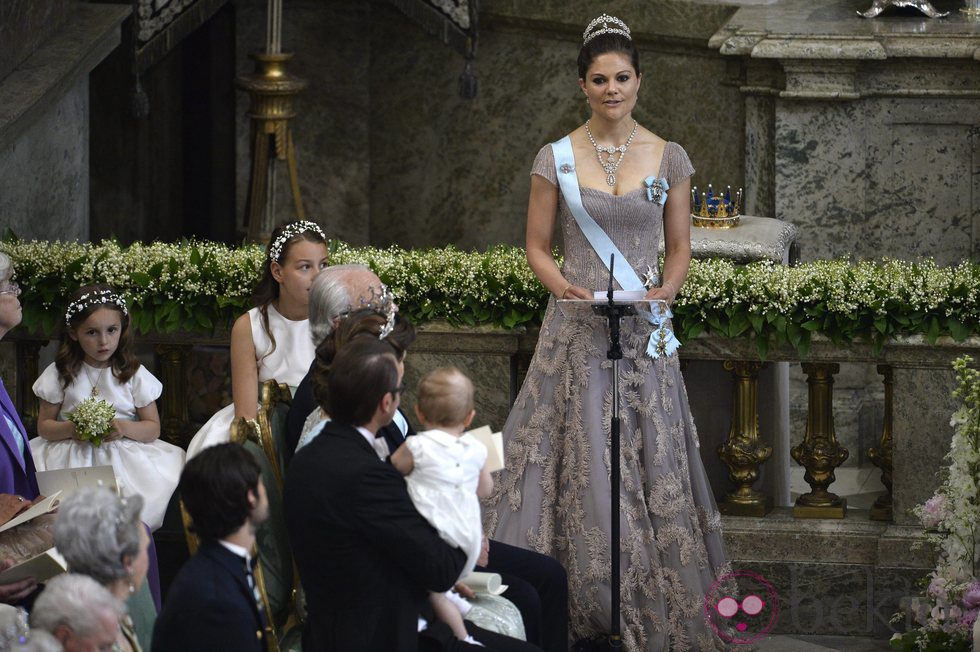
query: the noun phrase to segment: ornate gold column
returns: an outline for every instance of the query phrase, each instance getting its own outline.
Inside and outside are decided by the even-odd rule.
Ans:
[[[255,72],[237,78],[236,85],[249,93],[251,103],[248,114],[251,119],[251,165],[245,217],[249,240],[260,242],[267,241],[278,222],[275,212],[276,196],[275,162],[282,159],[287,163],[289,181],[296,217],[300,220],[306,219],[299,188],[295,149],[289,120],[295,116],[293,98],[308,85],[306,81],[286,73],[285,65],[293,57],[293,53],[275,52],[254,52],[249,55],[256,63]]]
[[[189,420],[186,397],[187,391],[185,380],[184,365],[187,346],[178,344],[158,344],[155,349],[160,361],[162,381],[164,389],[161,404],[161,435],[166,441],[185,448],[188,442],[183,441]]]
[[[808,392],[808,411],[806,431],[803,442],[791,449],[791,457],[807,469],[804,478],[811,487],[811,491],[798,497],[794,510],[794,516],[798,518],[843,518],[846,510],[846,500],[828,491],[828,486],[835,481],[834,469],[842,464],[848,457],[849,451],[838,444],[833,423],[833,376],[841,370],[838,363],[802,363],[802,370],[807,374]]]
[[[882,433],[878,446],[868,449],[868,455],[872,462],[882,470],[881,480],[886,489],[885,493],[878,497],[871,508],[869,516],[871,520],[892,521],[892,455],[893,451],[892,432],[893,394],[893,368],[889,365],[877,365],[877,372],[882,375],[885,390],[883,424]]]
[[[724,360],[723,367],[735,376],[732,422],[727,441],[717,447],[717,453],[729,470],[729,478],[737,487],[718,504],[722,514],[761,517],[773,509],[773,498],[751,488],[759,476],[758,467],[772,455],[772,447],[763,445],[760,440],[758,425],[758,376],[765,363],[750,361],[738,361]]]

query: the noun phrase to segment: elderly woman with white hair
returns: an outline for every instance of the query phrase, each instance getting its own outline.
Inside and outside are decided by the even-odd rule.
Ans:
[[[125,615],[125,605],[102,585],[87,575],[68,573],[50,580],[35,602],[30,618],[31,631],[27,634],[24,647],[7,649],[48,650],[45,633],[53,637],[58,645],[52,649],[77,650],[115,650],[120,633],[120,621]]]
[[[143,502],[141,496],[135,495],[121,498],[107,488],[87,487],[75,491],[61,503],[55,528],[55,545],[67,562],[70,572],[86,575],[103,585],[118,600],[127,602],[134,616],[139,617],[139,626],[133,624],[133,618],[124,615],[119,621],[119,632],[115,648],[121,652],[139,652],[141,648],[140,640],[149,645],[155,613],[149,598],[148,592],[138,593],[144,584],[149,564],[147,552],[149,536],[139,517]]]
[[[352,311],[369,306],[373,296],[379,296],[386,289],[379,277],[364,264],[342,264],[328,267],[321,271],[314,280],[309,293],[309,327],[314,346],[318,348],[332,336],[340,319]],[[307,419],[317,407],[313,392],[312,381],[313,370],[317,363],[314,359],[308,372],[296,389],[286,422],[286,450],[282,452],[287,463],[295,452]]]
[[[38,495],[35,468],[26,430],[1,379],[0,381],[0,494],[8,494],[7,498],[24,502],[34,500]],[[10,258],[0,251],[0,339],[21,322],[22,310],[19,299],[20,289],[12,280],[14,268]],[[13,583],[0,585],[0,602],[15,604],[36,590],[37,584],[32,577]],[[0,571],[5,570],[14,564],[13,559],[3,558],[14,553],[5,546],[0,546]]]

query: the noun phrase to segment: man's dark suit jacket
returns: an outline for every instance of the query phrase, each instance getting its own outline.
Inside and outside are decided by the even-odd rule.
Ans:
[[[426,603],[427,591],[448,591],[460,574],[467,555],[442,541],[434,528],[414,509],[403,478],[392,466],[380,460],[359,430],[331,421],[315,439],[296,454],[288,470],[284,491],[284,509],[293,552],[306,592],[309,615],[303,649],[318,652],[415,652],[417,648],[417,617]]]
[[[203,541],[197,553],[184,564],[171,585],[163,608],[155,624],[152,649],[157,652],[212,652],[216,650],[232,650],[244,652],[263,652],[267,650],[262,619],[248,582],[243,559],[214,541]]]
[[[287,416],[285,441],[287,450],[283,453],[286,464],[290,462],[297,445],[307,418],[317,406],[312,387],[312,380],[313,366],[298,386],[292,400]],[[404,441],[407,436],[411,436],[416,433],[407,417],[408,433],[404,436],[394,422],[382,427],[377,434],[384,437],[392,454]],[[399,407],[399,411],[404,415],[404,412]]]

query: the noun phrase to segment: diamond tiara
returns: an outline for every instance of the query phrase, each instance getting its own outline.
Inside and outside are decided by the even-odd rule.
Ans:
[[[621,20],[613,16],[610,16],[604,13],[589,23],[583,34],[583,46],[597,36],[609,33],[619,34],[631,40],[631,35],[629,27]],[[594,29],[601,24],[602,29]],[[613,27],[608,26],[612,23]]]
[[[303,233],[311,232],[317,235],[322,239],[326,239],[324,233],[321,228],[317,223],[309,221],[297,221],[287,224],[283,230],[273,242],[270,248],[269,255],[270,262],[278,262],[285,244],[290,239]]]
[[[128,309],[125,300],[112,290],[95,290],[84,294],[70,304],[67,309],[65,315],[65,321],[70,324],[71,319],[78,314],[90,307],[99,305],[112,304],[120,308],[123,314],[128,316]]]
[[[347,310],[338,316],[343,319],[348,318],[355,310],[370,309],[385,317],[386,322],[379,333],[378,338],[385,339],[394,329],[397,310],[394,294],[383,282],[378,289],[372,285],[367,288],[371,295],[368,299],[361,298],[357,307],[349,306]]]

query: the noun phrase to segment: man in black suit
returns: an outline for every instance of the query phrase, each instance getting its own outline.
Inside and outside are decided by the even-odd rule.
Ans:
[[[303,645],[310,652],[414,652],[418,650],[449,651],[531,651],[539,648],[466,624],[469,631],[485,648],[457,641],[447,627],[427,614],[427,591],[448,591],[464,566],[466,554],[444,542],[433,527],[414,509],[403,479],[393,467],[381,460],[372,444],[379,429],[390,422],[400,400],[403,367],[386,341],[360,337],[345,346],[334,358],[328,381],[328,410],[333,419],[318,437],[296,454],[287,473],[284,494],[285,515],[294,554],[307,595],[309,615]]]
[[[208,652],[223,649],[239,652],[263,652],[267,650],[266,618],[252,574],[254,563],[250,555],[258,526],[268,517],[268,503],[258,464],[246,450],[239,445],[230,443],[209,448],[188,462],[181,475],[179,490],[184,505],[193,521],[193,530],[201,539],[199,550],[181,569],[170,588],[162,611],[155,624],[152,649],[158,652]]]
[[[515,603],[522,616],[528,641],[536,644],[548,652],[563,652],[568,650],[567,575],[563,567],[552,557],[489,539],[484,554],[478,562],[478,571],[499,573],[508,589],[502,596]],[[316,345],[330,336],[344,313],[368,299],[383,286],[381,280],[365,265],[339,265],[326,268],[315,279],[309,293],[310,325]],[[287,416],[285,456],[288,464],[299,439],[305,421],[317,405],[311,388],[315,361],[297,389]],[[390,453],[395,451],[407,437],[415,434],[411,424],[398,409],[394,419],[377,431],[377,437],[383,439]],[[413,334],[405,346],[409,346],[415,338]],[[383,448],[378,441],[375,448]]]

